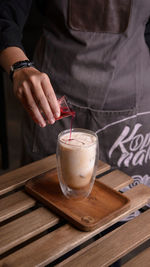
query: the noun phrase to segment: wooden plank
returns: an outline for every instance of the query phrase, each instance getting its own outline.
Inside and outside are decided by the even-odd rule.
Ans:
[[[36,202],[36,200],[32,198],[25,193],[21,191],[19,191],[15,193],[1,199],[0,202],[0,222],[1,222],[25,210],[34,206]]]
[[[133,182],[133,178],[131,177],[119,170],[115,170],[105,175],[98,179],[95,180],[102,182],[107,185],[115,189],[115,190],[119,190],[127,186]]]
[[[44,266],[49,263],[53,261],[67,252],[81,244],[85,241],[107,228],[139,208],[146,205],[148,203],[150,196],[150,188],[141,184],[133,188],[124,194],[131,199],[131,204],[129,210],[122,215],[110,221],[110,222],[91,232],[83,232],[76,229],[67,224],[59,228],[53,232],[48,234],[47,235],[19,250],[5,258],[1,261],[0,266],[23,266],[21,267],[28,266]]]
[[[46,209],[44,208],[40,208],[7,224],[1,227],[0,232],[1,241],[0,242],[0,252],[1,254],[14,247],[26,240],[38,234],[52,226],[59,222],[59,218],[57,217],[52,213]]]
[[[26,180],[27,181],[33,177],[45,172],[54,168],[56,168],[56,155],[53,155],[32,163],[17,169],[10,172],[4,174],[0,176],[0,195],[4,194],[25,184]]]
[[[150,265],[150,247],[146,249],[141,252],[133,258],[121,266],[124,267],[149,267]]]
[[[96,175],[101,174],[109,170],[110,169],[110,165],[109,165],[106,163],[100,160],[99,161]]]
[[[33,206],[34,206],[36,201],[28,195],[21,191],[14,193],[5,197],[0,200],[0,222],[9,218]],[[116,171],[113,171],[111,175],[109,174],[108,174],[103,177],[99,179],[97,179],[97,181],[101,181],[105,184],[117,190],[118,190],[124,186],[125,186],[131,183],[132,182],[132,178],[125,174],[119,171],[115,170]],[[100,168],[102,165],[101,163],[101,165]]]
[[[26,181],[27,181],[32,178],[48,171],[54,168],[56,168],[56,156],[55,154],[38,161],[37,161],[17,169],[10,172],[4,174],[0,176],[0,195],[4,194],[13,190],[19,187],[24,185]],[[98,171],[98,173],[101,173],[107,171],[110,167],[109,165],[101,161],[100,161]],[[102,170],[99,171],[99,168],[100,169]]]
[[[56,266],[62,267],[73,267],[80,266],[84,267],[88,266],[92,267],[99,266],[104,267],[108,266],[134,249],[150,238],[149,224],[150,220],[150,210],[132,220],[100,239],[90,245],[69,258]],[[142,264],[138,266],[149,266]],[[133,266],[132,264],[127,266]]]

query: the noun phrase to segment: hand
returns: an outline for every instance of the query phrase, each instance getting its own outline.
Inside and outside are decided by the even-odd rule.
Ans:
[[[58,118],[60,115],[60,108],[55,94],[47,74],[43,73],[32,67],[28,67],[30,68],[26,68],[20,69],[15,72],[14,71],[13,80],[13,87],[14,93],[16,96],[21,102],[24,107],[30,115],[34,121],[42,127],[46,127],[46,122],[50,124],[52,124],[55,122],[55,118]]]

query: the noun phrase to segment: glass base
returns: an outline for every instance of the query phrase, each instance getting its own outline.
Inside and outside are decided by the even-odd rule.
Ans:
[[[80,189],[70,188],[70,187],[65,185],[61,183],[60,182],[60,186],[63,193],[68,199],[81,200],[88,197],[90,194],[92,190],[93,184],[91,184],[87,186]]]

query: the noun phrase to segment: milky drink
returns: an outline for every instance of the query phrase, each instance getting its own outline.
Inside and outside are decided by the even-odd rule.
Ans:
[[[60,163],[62,175],[62,177],[64,181],[67,186],[73,189],[78,189],[82,188],[86,186],[90,183],[92,178],[95,165],[96,154],[97,142],[97,137],[89,133],[83,132],[72,132],[71,135],[71,140],[70,137],[70,133],[67,133],[61,136],[59,141],[60,157]]]

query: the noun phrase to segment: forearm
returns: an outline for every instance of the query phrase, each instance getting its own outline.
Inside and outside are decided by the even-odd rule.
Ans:
[[[42,127],[46,126],[46,122],[52,124],[55,122],[55,118],[58,118],[60,115],[60,108],[54,91],[50,82],[49,77],[45,74],[32,67],[23,68],[16,71],[13,76],[13,90],[17,98],[19,99],[34,121]],[[11,66],[18,61],[22,61],[28,59],[23,50],[17,47],[8,47],[0,52],[0,64],[5,71],[9,74]],[[45,114],[46,119],[42,116],[41,111]]]
[[[32,118],[32,119],[42,127],[44,127],[47,122],[51,124],[55,122],[55,118],[58,118],[60,115],[60,107],[58,102],[53,88],[50,82],[50,80],[47,74],[42,73],[33,67],[26,67],[24,68],[18,69],[14,72],[13,77],[13,90],[16,96],[21,102]],[[0,65],[9,75],[11,66],[15,63],[19,61],[23,61],[28,59],[24,52],[23,47],[21,42],[22,38],[22,31],[28,15],[31,6],[32,0],[25,1],[15,0],[9,1],[0,1]]]
[[[10,69],[10,68],[15,62],[19,61],[26,60],[28,59],[24,52],[23,51],[23,50],[17,47],[9,47],[5,49],[0,52],[0,65],[9,75]]]

